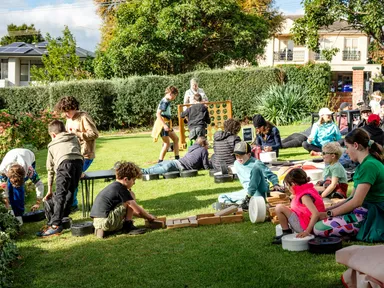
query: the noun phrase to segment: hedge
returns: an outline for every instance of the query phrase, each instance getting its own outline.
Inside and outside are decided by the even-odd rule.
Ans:
[[[182,103],[185,91],[189,89],[189,82],[191,78],[199,78],[199,86],[204,89],[210,101],[232,100],[234,117],[241,119],[252,116],[256,112],[263,92],[272,85],[278,85],[284,82],[300,85],[304,89],[308,89],[311,99],[317,99],[313,102],[314,110],[323,103],[319,99],[326,101],[330,84],[331,72],[328,64],[309,64],[302,66],[283,66],[279,68],[252,68],[232,70],[215,70],[199,71],[171,76],[159,76],[151,75],[139,77],[135,76],[123,79],[101,80],[87,80],[57,83],[41,87],[16,87],[0,89],[0,101],[5,103],[5,107],[12,114],[17,115],[21,112],[28,112],[35,113],[46,108],[53,109],[57,100],[66,95],[73,95],[80,101],[81,109],[91,114],[99,128],[104,129],[126,127],[151,126],[155,118],[155,112],[167,86],[173,85],[179,88],[179,95],[172,106],[173,113],[176,117],[177,105]]]

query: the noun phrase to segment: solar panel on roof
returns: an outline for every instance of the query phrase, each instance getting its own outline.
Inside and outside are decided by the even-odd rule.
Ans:
[[[20,47],[22,48],[18,48],[14,51],[12,53],[22,54],[27,52],[33,49],[29,47]]]
[[[16,42],[12,43],[8,45],[6,46],[10,48],[13,47],[19,47],[25,44],[24,42]]]
[[[3,47],[0,47],[0,53],[3,52],[5,52],[3,51],[7,49]]]

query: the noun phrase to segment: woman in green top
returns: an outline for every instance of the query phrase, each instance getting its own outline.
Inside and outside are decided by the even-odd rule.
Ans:
[[[357,167],[353,178],[354,182],[354,189],[351,196],[347,199],[327,209],[327,212],[320,213],[320,219],[325,219],[315,224],[314,231],[316,235],[324,237],[333,236],[357,236],[356,238],[361,241],[372,242],[384,241],[384,181],[383,148],[372,140],[369,139],[369,135],[363,129],[355,129],[348,134],[345,138],[345,142],[347,147],[346,151],[352,161],[360,163]]]

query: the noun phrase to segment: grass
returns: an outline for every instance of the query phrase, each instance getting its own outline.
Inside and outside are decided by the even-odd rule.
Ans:
[[[35,233],[44,223],[27,223],[22,226],[22,233],[17,242],[22,257],[14,266],[15,276],[14,287],[149,287],[342,287],[339,276],[346,270],[345,266],[335,263],[335,255],[316,255],[305,252],[290,252],[282,250],[281,246],[270,245],[276,229],[272,223],[251,224],[246,214],[244,223],[230,224],[168,230],[158,230],[138,236],[117,235],[101,240],[91,235],[84,237],[73,237],[68,230],[60,236],[43,239],[36,238]],[[157,216],[165,216],[172,218],[212,212],[211,205],[220,193],[241,190],[240,182],[216,184],[206,171],[201,171],[197,178],[162,180],[145,182],[138,180],[133,189],[136,194],[138,203]],[[130,160],[144,167],[150,166],[149,162],[157,159],[161,143],[153,143],[149,134],[131,134],[133,135],[104,136],[97,140],[97,156],[89,171],[110,169],[117,160]],[[302,148],[281,150],[281,159],[308,159],[308,153]],[[37,152],[37,168],[46,184],[45,161],[47,150]],[[295,132],[302,131],[307,127],[301,125],[280,128],[283,137]],[[102,181],[95,181],[95,191],[99,191],[108,184]],[[71,216],[75,222],[83,221],[80,210]],[[27,208],[31,205],[35,198],[34,192],[27,196]],[[140,219],[136,223],[140,225],[144,222]]]

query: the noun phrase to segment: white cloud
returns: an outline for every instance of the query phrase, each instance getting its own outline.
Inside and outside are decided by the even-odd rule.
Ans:
[[[295,10],[282,9],[278,9],[285,15],[304,15],[304,9],[302,8]]]
[[[8,11],[3,9],[5,5],[0,5],[0,36],[7,35],[7,25],[12,23],[18,25],[25,24],[34,24],[37,29],[41,30],[44,37],[47,32],[54,37],[58,37],[62,35],[62,31],[65,25],[69,27],[70,30],[76,39],[77,45],[87,50],[94,51],[100,40],[100,34],[99,30],[101,23],[101,19],[96,13],[96,7],[92,1],[85,2],[85,1],[78,0],[72,4],[47,5],[40,6],[30,9],[24,9]],[[15,4],[23,5],[26,1],[22,0],[12,0],[12,7],[16,8]]]

